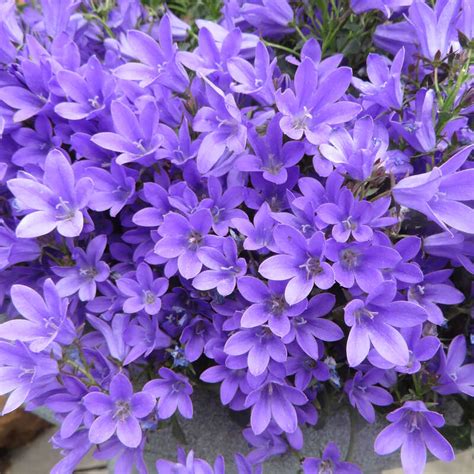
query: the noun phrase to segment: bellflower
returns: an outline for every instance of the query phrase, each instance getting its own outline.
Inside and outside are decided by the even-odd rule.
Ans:
[[[297,414],[294,406],[304,405],[308,400],[304,393],[280,380],[269,378],[261,387],[251,392],[246,399],[246,406],[251,407],[251,425],[253,432],[257,435],[262,433],[268,426],[272,419],[284,432],[291,433],[296,432],[297,426]]]
[[[254,172],[261,172],[265,180],[277,184],[284,184],[288,178],[287,168],[294,166],[301,160],[304,154],[304,145],[300,142],[290,141],[283,144],[283,135],[279,125],[280,115],[276,115],[268,124],[266,137],[263,139],[253,130],[249,131],[248,139],[254,151],[254,154],[241,156],[237,162],[237,166],[241,171]]]
[[[53,270],[56,274],[62,277],[57,286],[58,291],[61,296],[70,296],[78,292],[81,301],[87,301],[91,300],[95,297],[97,289],[97,283],[105,281],[109,276],[110,271],[109,267],[105,262],[101,261],[107,242],[106,235],[100,235],[90,241],[85,252],[80,248],[75,248],[73,252],[73,257],[76,263],[75,267],[54,267]]]
[[[182,276],[189,279],[194,277],[202,270],[202,264],[197,255],[197,250],[204,246],[210,246],[214,240],[211,236],[207,236],[212,225],[212,215],[207,209],[203,209],[190,216],[189,219],[177,213],[169,213],[164,217],[163,222],[158,231],[162,237],[155,245],[155,253],[163,257],[170,259],[176,259],[177,268]]]
[[[411,327],[423,323],[427,318],[427,313],[420,307],[413,303],[406,301],[394,301],[396,288],[392,282],[384,282],[370,292],[365,301],[354,299],[345,306],[345,323],[351,327],[347,343],[347,355],[350,366],[358,366],[368,354],[371,344],[382,357],[393,364],[405,366],[409,360],[408,348],[404,338],[394,327]]]
[[[2,416],[17,409],[29,398],[31,399],[31,393],[37,389],[41,391],[47,390],[46,386],[50,385],[58,373],[57,361],[48,357],[50,355],[34,353],[27,348],[24,343],[18,342],[9,343],[0,341],[0,393],[3,395],[9,394],[2,411]]]
[[[89,206],[92,210],[99,212],[109,210],[111,217],[115,217],[124,207],[132,201],[135,190],[135,180],[133,176],[128,175],[125,168],[112,161],[110,165],[110,170],[108,171],[102,168],[92,167],[86,169],[85,174],[93,180],[94,184],[94,191],[90,199]]]
[[[438,338],[434,336],[422,336],[422,325],[406,328],[401,328],[400,332],[406,341],[409,352],[409,358],[408,363],[404,366],[394,366],[397,372],[412,374],[419,372],[421,368],[421,363],[431,360],[437,352],[440,346],[440,342]],[[372,365],[384,369],[392,369],[394,365],[383,359],[375,350],[370,350],[368,358]]]
[[[188,81],[187,75],[182,67],[176,60],[177,51],[177,47],[172,40],[171,23],[169,15],[164,15],[161,19],[158,30],[159,43],[148,35],[140,31],[134,30],[129,31],[127,35],[127,40],[126,49],[129,55],[139,60],[137,63],[128,62],[115,69],[114,74],[121,79],[133,81],[139,81],[140,87],[146,87],[157,82],[176,92],[182,92],[186,88]]]
[[[370,81],[363,81],[355,76],[352,80],[353,85],[361,92],[364,99],[384,107],[397,109],[401,108],[403,100],[403,86],[401,82],[401,74],[405,55],[405,51],[402,47],[393,60],[390,66],[387,63],[385,57],[374,53],[370,53],[367,58],[367,74]]]
[[[110,395],[100,392],[91,392],[84,397],[83,402],[88,411],[97,416],[89,429],[89,440],[93,443],[97,444],[105,442],[116,433],[121,443],[128,447],[134,448],[138,446],[142,439],[142,430],[139,420],[145,417],[153,410],[155,403],[152,395],[145,391],[134,393],[131,382],[122,372],[113,377],[110,383]]]
[[[340,452],[336,444],[330,441],[326,446],[321,458],[308,457],[302,462],[303,474],[321,473],[344,474],[361,474],[361,470],[355,465],[351,463],[342,461],[340,460],[341,456]]]
[[[53,343],[69,344],[74,340],[76,333],[74,325],[67,315],[68,300],[61,298],[56,287],[50,278],[43,283],[43,297],[31,288],[24,285],[13,285],[11,289],[11,296],[12,302],[18,312],[25,319],[14,319],[0,324],[0,337],[12,341],[20,341],[28,343],[31,351],[36,353],[52,347]]]
[[[157,410],[159,418],[166,419],[171,417],[177,409],[184,418],[192,418],[193,414],[193,407],[190,396],[193,390],[186,377],[180,374],[178,374],[167,368],[163,367],[159,371],[160,379],[155,379],[147,383],[144,388],[144,392],[158,398]]]
[[[426,462],[426,447],[436,457],[447,463],[454,459],[453,449],[446,439],[435,429],[443,426],[445,422],[443,416],[433,411],[428,410],[422,401],[406,401],[402,407],[390,413],[387,417],[391,424],[382,431],[375,440],[375,450],[377,454],[382,455],[389,454],[401,448],[401,455],[402,467],[408,472],[415,474],[421,474],[424,470]]]
[[[385,406],[393,404],[393,398],[391,394],[383,388],[375,386],[383,378],[384,372],[378,369],[370,369],[367,373],[357,372],[353,379],[347,381],[344,390],[348,394],[350,402],[369,423],[375,423],[375,411],[372,405]]]
[[[57,150],[53,150],[48,155],[45,162],[45,169],[42,184],[32,177],[24,176],[9,180],[8,187],[24,209],[32,210],[22,220],[15,230],[18,237],[27,238],[42,236],[56,229],[62,235],[66,237],[74,237],[79,235],[83,229],[84,221],[83,211],[89,200],[93,186],[92,179],[85,177],[76,181],[73,170],[65,155]]]
[[[276,94],[276,105],[283,116],[280,121],[281,130],[288,136],[294,140],[299,140],[304,135],[310,143],[319,144],[322,136],[327,134],[330,130],[329,126],[344,123],[354,118],[360,110],[360,106],[355,103],[340,100],[349,86],[352,76],[350,68],[344,67],[336,69],[323,78],[319,84],[314,63],[307,57],[299,66],[295,74],[294,89],[286,89],[283,93],[280,89]]]
[[[232,219],[233,226],[241,233],[245,236],[243,244],[244,249],[249,250],[271,250],[276,251],[276,246],[273,235],[273,229],[276,225],[276,221],[272,216],[271,210],[268,203],[264,202],[255,213],[253,225],[247,217],[243,218],[236,218]]]
[[[438,370],[439,378],[435,389],[439,394],[464,393],[470,396],[474,396],[474,364],[472,363],[463,365],[467,354],[467,347],[464,335],[458,335],[452,341],[450,345],[446,356],[443,350],[440,352],[441,356],[440,366]]]
[[[244,19],[253,26],[265,36],[279,36],[287,33],[291,31],[290,23],[293,21],[293,11],[289,4],[288,0],[278,0],[270,2],[269,0],[259,0],[255,1],[244,1],[241,7],[240,12]]]
[[[210,82],[206,82],[206,95],[210,106],[202,107],[197,113],[193,122],[193,129],[197,132],[205,133],[199,148],[197,158],[197,165],[200,173],[205,174],[209,172],[219,160],[226,151],[236,153],[240,153],[244,151],[247,137],[247,130],[242,121],[241,113],[232,94],[226,94]]]
[[[225,343],[224,350],[226,354],[236,356],[246,354],[248,367],[251,374],[257,376],[263,374],[267,369],[271,359],[277,362],[285,362],[287,358],[287,350],[285,344],[276,336],[272,332],[269,327],[264,326],[255,328],[241,330],[233,334]]]
[[[435,147],[436,143],[434,122],[435,106],[435,94],[433,90],[420,89],[416,95],[416,99],[413,106],[413,110],[408,109],[402,122],[392,121],[391,124],[400,136],[417,151],[422,153],[432,151]]]
[[[445,321],[442,311],[437,304],[460,304],[464,299],[464,295],[449,283],[450,270],[439,270],[424,275],[424,280],[418,284],[411,286],[408,291],[408,299],[422,306],[428,312],[428,320],[435,324],[442,325]]]
[[[286,225],[279,225],[274,232],[275,243],[283,254],[270,257],[260,265],[259,272],[266,278],[276,280],[289,280],[285,290],[285,299],[290,304],[295,304],[307,297],[314,286],[323,289],[329,289],[334,283],[334,274],[331,266],[324,261],[325,249],[325,240],[322,232],[317,232],[307,241],[298,230]]]
[[[285,284],[281,282],[270,281],[268,287],[262,282],[256,278],[248,276],[240,279],[238,285],[239,291],[244,298],[252,303],[243,313],[241,321],[241,326],[245,328],[251,328],[260,326],[266,323],[272,332],[276,335],[282,337],[286,336],[290,331],[290,320],[304,311],[307,305],[305,300],[299,302],[294,305],[289,305],[285,300],[284,294]]]
[[[65,70],[59,71],[56,77],[59,84],[63,90],[69,101],[65,102],[61,102],[56,105],[54,110],[60,116],[66,119],[71,120],[91,119],[101,114],[110,101],[113,90],[112,78],[108,77],[103,70],[99,61],[96,57],[92,57],[85,68],[84,77],[75,72]]]
[[[372,227],[377,227],[377,218],[382,217],[390,204],[390,200],[381,198],[373,204],[367,201],[361,201],[355,200],[353,195],[347,188],[343,188],[338,197],[337,203],[326,203],[317,208],[318,217],[327,224],[332,225],[332,235],[337,242],[345,242],[352,236],[357,242],[364,242],[372,239],[373,233]],[[390,219],[381,220],[381,225],[386,225],[391,223],[396,224],[396,219]]]
[[[224,461],[223,456],[218,456],[215,461],[213,469],[205,460],[195,457],[193,450],[189,451],[187,455],[182,448],[178,448],[177,461],[176,463],[171,461],[160,459],[156,462],[157,474],[189,473],[194,472],[201,474],[225,474]]]
[[[371,174],[375,163],[383,157],[387,148],[386,132],[384,128],[376,127],[373,120],[369,115],[355,121],[352,137],[345,128],[340,127],[335,129],[329,136],[329,144],[323,143],[319,149],[323,157],[330,161],[337,167],[342,167],[353,178],[359,180],[367,179]]]
[[[231,236],[223,239],[221,251],[211,247],[201,247],[197,253],[199,259],[209,270],[203,271],[193,279],[193,286],[199,290],[204,291],[216,288],[218,293],[223,296],[228,296],[234,291],[237,280],[245,274],[247,266],[244,258],[238,258],[237,246]]]
[[[472,145],[462,149],[439,167],[435,167],[432,171],[404,178],[393,189],[394,198],[399,204],[422,213],[448,232],[451,228],[474,235],[474,210],[465,203],[474,199],[472,180],[474,169],[457,170],[465,162],[473,148]]]
[[[144,310],[147,314],[154,315],[158,313],[161,307],[161,301],[160,297],[168,290],[168,280],[165,278],[155,278],[151,269],[145,262],[138,265],[135,276],[136,280],[131,278],[122,278],[117,281],[117,285],[120,291],[129,298],[124,301],[123,308],[126,313],[135,313],[139,311]]]
[[[115,132],[101,132],[94,135],[91,139],[94,143],[107,150],[115,151],[120,153],[116,160],[118,164],[123,164],[139,160],[143,160],[153,158],[156,151],[161,144],[161,136],[157,133],[158,119],[158,114],[155,105],[151,103],[146,104],[140,112],[138,119],[134,112],[126,105],[118,101],[113,101],[111,105],[111,114],[115,129]]]
[[[231,58],[227,61],[227,67],[232,78],[235,82],[231,85],[231,89],[236,92],[250,95],[263,105],[272,105],[274,102],[274,97],[275,91],[273,81],[273,75],[276,64],[276,58],[270,62],[270,57],[268,51],[263,43],[259,42],[256,47],[254,65],[252,65],[244,59],[238,56]]]
[[[328,293],[321,293],[311,298],[305,310],[291,320],[291,327],[289,332],[283,339],[286,344],[295,340],[298,346],[307,354],[315,359],[321,356],[317,341],[337,341],[343,337],[343,333],[337,324],[327,319],[321,318],[331,311],[335,303],[334,296]]]

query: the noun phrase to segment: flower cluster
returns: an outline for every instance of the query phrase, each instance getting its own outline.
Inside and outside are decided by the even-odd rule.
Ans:
[[[258,473],[268,457],[303,448],[303,425],[316,425],[322,399],[343,398],[369,423],[375,422],[377,407],[389,407],[388,424],[375,441],[375,452],[383,456],[400,448],[405,473],[422,473],[427,450],[444,462],[454,459],[453,448],[439,432],[446,397],[454,395],[464,402],[474,395],[474,365],[466,362],[474,263],[474,187],[471,69],[474,12],[469,0],[314,1],[266,0],[206,0],[202,19],[176,17],[185,0],[156,7],[157,2],[72,0],[27,2],[0,0],[0,303],[0,394],[9,394],[3,414],[25,404],[29,410],[44,406],[53,411],[60,427],[52,442],[65,456],[52,473],[69,474],[91,449],[98,459],[114,460],[116,473],[149,472],[144,457],[149,432],[193,416],[193,393],[205,384],[218,384],[222,405],[249,415],[245,436],[251,453],[235,453],[238,473]],[[179,450],[177,463],[158,459],[157,472],[224,473],[224,458],[218,457],[214,465]],[[359,473],[359,468],[343,460],[332,442],[320,457],[301,459],[304,472]],[[365,40],[371,52],[362,61],[353,48]]]

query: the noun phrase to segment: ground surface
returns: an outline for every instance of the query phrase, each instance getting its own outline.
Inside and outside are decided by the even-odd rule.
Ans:
[[[4,474],[48,474],[51,468],[60,458],[59,453],[53,450],[48,443],[49,439],[54,432],[54,429],[49,429],[41,434],[37,439],[28,445],[14,451],[11,460],[11,465]],[[474,451],[472,449],[463,453],[459,454],[456,461],[450,464],[438,462],[429,463],[424,474],[470,474],[474,473]],[[91,458],[87,458],[79,467],[77,474],[106,474],[107,470],[103,463],[95,460]],[[402,474],[401,469],[384,470],[382,474]]]

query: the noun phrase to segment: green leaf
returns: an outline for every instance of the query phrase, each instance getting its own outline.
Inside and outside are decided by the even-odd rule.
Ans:
[[[443,434],[453,447],[456,450],[466,450],[472,446],[471,437],[471,426],[469,422],[467,422],[463,425],[459,426],[450,425],[446,425],[440,429],[441,434]]]
[[[187,442],[185,434],[180,425],[176,417],[174,416],[171,421],[172,433],[176,440],[181,444],[187,444]]]

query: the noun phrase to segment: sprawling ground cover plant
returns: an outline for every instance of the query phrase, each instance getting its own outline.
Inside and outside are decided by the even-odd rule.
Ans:
[[[221,404],[250,415],[245,437],[256,451],[235,454],[239,473],[260,473],[266,458],[303,446],[302,425],[316,425],[322,399],[344,398],[371,424],[377,412],[387,413],[388,424],[374,442],[379,456],[401,449],[401,462],[406,473],[422,473],[428,451],[445,462],[455,458],[451,445],[467,447],[474,389],[471,316],[474,245],[474,173],[469,115],[473,111],[470,69],[474,20],[471,0],[352,0],[255,0],[143,2],[136,0],[45,0],[22,2],[0,0],[0,290],[3,321],[0,325],[0,393],[9,394],[4,414],[24,404],[31,410],[44,405],[53,411],[60,427],[52,442],[65,456],[52,472],[69,474],[90,449],[101,459],[116,459],[116,473],[147,472],[143,456],[149,433],[193,415],[193,392],[208,384],[219,384]],[[214,466],[180,450],[177,461],[157,460],[158,473],[223,473],[225,461],[219,456]],[[319,458],[301,459],[304,473],[357,473],[360,469],[344,460],[332,442]],[[463,424],[450,431],[440,413],[451,398],[464,409]]]

